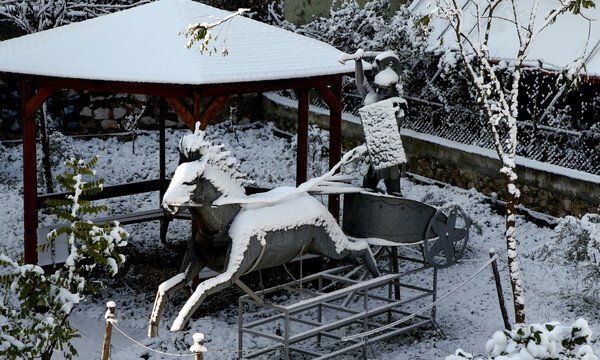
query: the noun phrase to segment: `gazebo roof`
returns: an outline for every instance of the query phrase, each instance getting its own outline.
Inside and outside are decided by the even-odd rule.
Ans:
[[[600,25],[595,21],[588,22],[581,16],[568,12],[558,16],[557,21],[541,32],[534,42],[525,63],[548,70],[563,70],[577,58],[583,55],[589,75],[594,76],[600,76]],[[515,27],[510,21],[513,17],[510,2],[501,2],[495,10],[489,44],[490,56],[496,60],[505,60],[514,59],[519,48],[519,44]],[[432,31],[429,42],[433,45],[439,45],[442,41],[446,46],[457,47],[454,33],[446,23],[438,19],[434,19],[430,24]],[[463,29],[469,33],[472,41],[477,42],[476,11],[472,1],[465,0],[457,0],[463,12]],[[559,0],[545,0],[540,2],[536,20],[536,29],[544,22],[547,14],[559,5]],[[432,11],[428,0],[415,0],[410,7],[412,12],[419,15],[426,15]],[[520,0],[519,4],[520,18],[523,24],[528,24],[532,0]],[[600,17],[600,8],[591,8],[580,11],[586,18],[594,20]]]
[[[181,33],[186,31],[189,24],[201,22],[212,22],[231,13],[188,0],[160,0],[146,5],[45,31],[0,42],[0,72],[36,75],[64,78],[164,84],[195,85],[217,84],[300,78],[349,73],[353,72],[352,64],[342,65],[337,61],[341,53],[330,45],[244,17],[236,17],[212,30],[213,38],[218,34],[218,39],[210,44],[218,48],[216,54],[200,53],[197,43],[190,49],[185,48],[187,40]],[[220,47],[224,40],[229,56],[222,56]]]

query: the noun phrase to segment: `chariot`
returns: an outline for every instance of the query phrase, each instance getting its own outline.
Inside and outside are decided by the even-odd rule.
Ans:
[[[311,350],[299,350],[302,354],[325,359],[378,340],[426,323],[435,323],[435,309],[428,316],[418,315],[419,322],[407,326],[395,324],[394,316],[408,314],[425,299],[436,300],[437,269],[451,266],[463,255],[468,241],[470,221],[456,204],[436,208],[420,202],[366,190],[348,182],[348,176],[336,173],[342,166],[354,163],[366,154],[366,145],[349,151],[328,173],[295,187],[279,187],[264,193],[247,195],[243,189],[244,177],[237,169],[237,163],[227,152],[205,140],[203,132],[198,129],[194,134],[186,135],[179,144],[184,161],[177,169],[163,200],[163,208],[174,215],[185,209],[189,210],[197,225],[190,240],[181,273],[160,285],[149,324],[149,336],[157,336],[160,320],[168,295],[188,284],[205,267],[218,271],[218,275],[199,284],[173,322],[172,331],[182,330],[206,297],[236,283],[249,294],[240,299],[240,348],[246,333],[283,344],[285,359],[300,344],[316,337],[319,343],[322,336],[340,339],[344,336],[336,333],[361,322],[364,334],[384,332],[371,338],[367,334],[360,340],[349,340],[351,345],[321,354]],[[313,254],[334,259],[353,258],[362,263],[360,267],[344,266],[296,280],[272,289],[253,292],[239,279],[243,274],[284,264],[304,254]],[[344,195],[342,226],[315,197],[316,193]],[[281,313],[265,319],[244,323],[244,303],[266,308]],[[293,291],[299,296],[287,296],[294,304],[268,304],[269,293]],[[421,274],[430,270],[433,275],[430,287],[408,283],[407,278],[413,274]],[[420,247],[424,256],[421,260],[397,255],[398,246]],[[284,329],[273,335],[256,329],[280,320]],[[378,269],[378,258],[390,253],[389,271]],[[327,320],[322,316],[324,307],[342,314],[334,320]],[[296,322],[307,328],[294,336],[290,322]],[[317,319],[300,318],[296,316],[307,312],[313,314],[316,308]],[[380,324],[378,317],[388,314],[387,324]],[[406,263],[416,264],[416,268],[399,270]],[[356,308],[358,298],[362,299],[362,311]],[[266,352],[281,348],[268,346]],[[389,289],[387,295],[380,293],[385,288]]]

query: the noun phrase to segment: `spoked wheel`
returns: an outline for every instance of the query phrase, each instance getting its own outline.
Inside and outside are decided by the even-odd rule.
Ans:
[[[452,204],[441,208],[437,210],[430,220],[426,230],[424,242],[424,254],[427,261],[430,265],[436,268],[446,268],[456,263],[462,256],[465,252],[469,237],[469,233],[470,221],[461,208],[457,205]]]

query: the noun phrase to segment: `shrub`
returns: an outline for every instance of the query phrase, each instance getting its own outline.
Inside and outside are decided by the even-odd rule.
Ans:
[[[588,296],[597,296],[600,289],[597,280],[600,275],[600,215],[596,214],[586,214],[581,219],[573,216],[568,216],[561,220],[555,229],[555,234],[553,240],[536,251],[535,255],[552,263],[557,263],[563,265],[576,265],[577,269],[582,270],[577,274],[586,286],[585,290]]]
[[[84,299],[85,294],[94,293],[95,287],[87,279],[96,264],[107,265],[114,275],[118,270],[117,264],[124,262],[125,257],[117,252],[117,248],[126,245],[125,239],[128,234],[118,223],[98,225],[80,219],[82,214],[95,214],[106,209],[104,206],[93,206],[89,201],[82,199],[80,195],[93,195],[101,191],[103,180],[84,182],[82,177],[96,174],[91,168],[97,161],[97,156],[87,163],[79,160],[72,159],[65,164],[74,171],[57,175],[57,181],[71,194],[62,199],[48,201],[53,206],[52,213],[62,221],[68,221],[70,225],[53,231],[48,234],[48,244],[43,247],[52,246],[59,235],[65,235],[70,249],[70,253],[63,267],[50,274],[45,273],[41,267],[13,260],[4,254],[0,255],[0,284],[5,291],[0,304],[0,358],[5,359],[32,359],[38,357],[49,360],[55,350],[61,351],[64,358],[71,359],[78,353],[70,341],[79,336],[77,330],[70,325],[68,318],[77,304]]]

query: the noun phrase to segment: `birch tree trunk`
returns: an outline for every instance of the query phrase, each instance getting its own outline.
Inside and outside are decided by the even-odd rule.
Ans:
[[[525,324],[525,302],[519,265],[516,236],[516,209],[520,193],[516,185],[515,161],[517,145],[519,98],[521,74],[524,62],[535,39],[545,28],[553,23],[559,15],[569,11],[577,15],[583,8],[594,7],[594,2],[585,0],[560,0],[559,6],[546,15],[540,26],[535,27],[540,0],[532,0],[528,22],[522,22],[521,15],[517,5],[518,0],[492,0],[474,1],[470,3],[469,16],[476,16],[476,25],[467,32],[463,30],[463,10],[467,9],[467,5],[459,4],[458,0],[436,0],[436,6],[433,15],[446,21],[456,37],[458,48],[467,72],[472,80],[485,116],[488,122],[495,149],[502,165],[500,172],[504,180],[506,192],[506,228],[505,237],[516,324]],[[509,81],[501,81],[496,71],[503,71],[506,75],[506,69],[498,70],[489,57],[489,39],[493,29],[493,19],[500,19],[514,25],[520,48],[508,68]],[[512,20],[505,16],[496,16],[495,11],[505,3],[512,12]],[[584,62],[580,59],[575,60],[575,64]],[[507,131],[501,135],[501,129]]]

